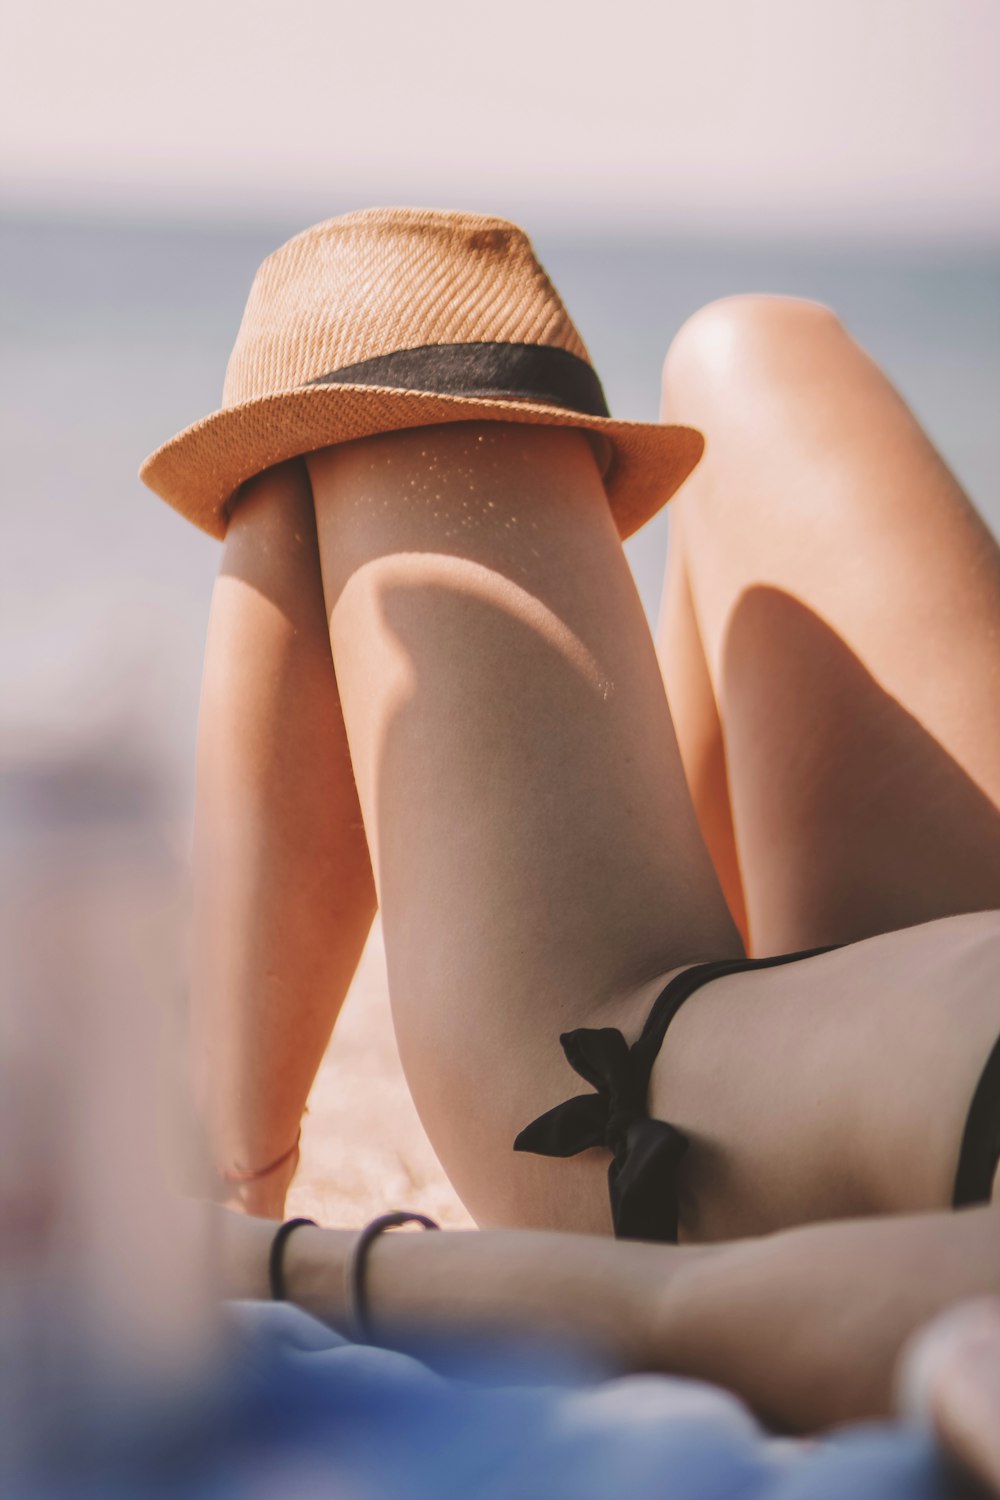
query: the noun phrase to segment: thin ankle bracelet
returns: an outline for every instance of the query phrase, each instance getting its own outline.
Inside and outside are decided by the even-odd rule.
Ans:
[[[231,1167],[217,1169],[221,1180],[228,1183],[244,1183],[263,1179],[285,1164],[290,1158],[298,1152],[301,1138],[301,1126],[292,1145],[276,1158],[262,1167],[252,1168]]]

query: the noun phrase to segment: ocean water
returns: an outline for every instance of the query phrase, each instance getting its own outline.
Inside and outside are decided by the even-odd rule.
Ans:
[[[224,368],[254,270],[262,257],[301,226],[289,222],[248,226],[75,223],[9,218],[0,221],[0,440],[4,457],[0,765],[71,751],[101,760],[136,753],[154,762],[182,818],[190,800],[202,648],[219,545],[186,523],[140,484],[135,471],[150,449],[218,404]],[[591,350],[615,416],[655,420],[661,360],[672,335],[690,314],[712,298],[743,291],[795,293],[827,301],[888,371],[996,532],[1000,532],[1000,260],[995,253],[950,254],[913,249],[829,248],[566,237],[541,233],[534,242]],[[646,611],[655,615],[667,542],[665,512],[627,545]]]

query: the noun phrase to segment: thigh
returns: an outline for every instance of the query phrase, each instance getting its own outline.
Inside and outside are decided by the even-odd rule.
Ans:
[[[890,383],[827,310],[792,298],[736,298],[703,310],[682,331],[666,360],[663,416],[700,427],[707,436],[707,455],[675,505],[699,628],[725,741],[729,793],[754,953],[767,953],[859,938],[947,915],[1000,905],[1000,551],[981,520]]]
[[[559,1052],[559,1032],[602,1015],[614,1026],[637,994],[654,993],[664,972],[687,961],[741,951],[696,823],[672,733],[653,646],[588,443],[576,432],[473,423],[391,435],[324,451],[310,458],[331,639],[383,920],[394,1019],[407,1078],[433,1144],[461,1196],[479,1221],[607,1229],[606,1155],[594,1151],[570,1164],[513,1153],[517,1130],[581,1085]]]
[[[726,750],[723,728],[697,619],[679,522],[679,506],[671,518],[666,574],[657,633],[657,652],[681,758],[698,821],[728,904],[746,946],[749,942],[746,907],[732,816]]]

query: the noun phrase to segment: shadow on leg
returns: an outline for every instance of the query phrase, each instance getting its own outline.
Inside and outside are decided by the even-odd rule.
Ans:
[[[760,931],[792,939],[806,933],[817,943],[844,943],[947,916],[987,909],[1000,903],[1000,809],[921,721],[880,684],[835,630],[797,598],[778,589],[759,585],[742,593],[730,614],[722,654],[722,698],[726,705],[729,753],[754,791],[737,802],[741,838],[754,852],[755,918]],[[797,739],[775,767],[767,758],[775,724],[795,726]]]
[[[666,575],[657,634],[657,652],[682,762],[701,831],[734,920],[747,947],[749,939],[745,899],[734,830],[723,729],[693,603],[685,555],[680,507],[675,503],[671,516]]]
[[[593,1151],[568,1163],[514,1154],[511,1143],[520,1128],[579,1084],[558,1048],[561,1030],[596,1020],[621,1027],[639,1018],[665,972],[688,961],[742,951],[694,819],[651,641],[589,445],[579,433],[492,424],[465,424],[386,436],[327,450],[309,458],[334,656],[382,910],[393,1011],[404,1069],[431,1140],[460,1195],[479,1221],[607,1230],[606,1155]]]
[[[1000,556],[996,543],[887,379],[826,309],[790,298],[746,297],[711,305],[686,324],[666,358],[663,417],[699,426],[707,436],[706,456],[677,501],[695,612],[723,729],[733,816],[754,953],[764,954],[856,939],[941,916],[1000,906]]]
[[[825,309],[792,298],[735,298],[703,310],[682,330],[665,363],[664,417],[697,425],[706,433],[706,456],[673,505],[673,552],[664,613],[664,668],[702,826],[725,830],[730,808],[755,955],[842,943],[837,951],[780,969],[718,980],[678,1014],[653,1072],[652,1106],[692,1137],[684,1168],[684,1232],[697,1239],[765,1232],[810,1218],[947,1207],[969,1102],[997,1029],[996,965],[1000,879],[1000,554],[993,539],[885,377]],[[727,858],[724,836],[712,846],[717,863]]]

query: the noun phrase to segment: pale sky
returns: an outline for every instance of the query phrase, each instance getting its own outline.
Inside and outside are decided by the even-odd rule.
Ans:
[[[8,7],[0,40],[0,204],[136,214],[211,213],[258,217],[295,211],[307,219],[379,202],[467,207],[592,229],[640,228],[825,237],[848,235],[1000,241],[1000,0],[501,0],[165,0],[29,0]]]

